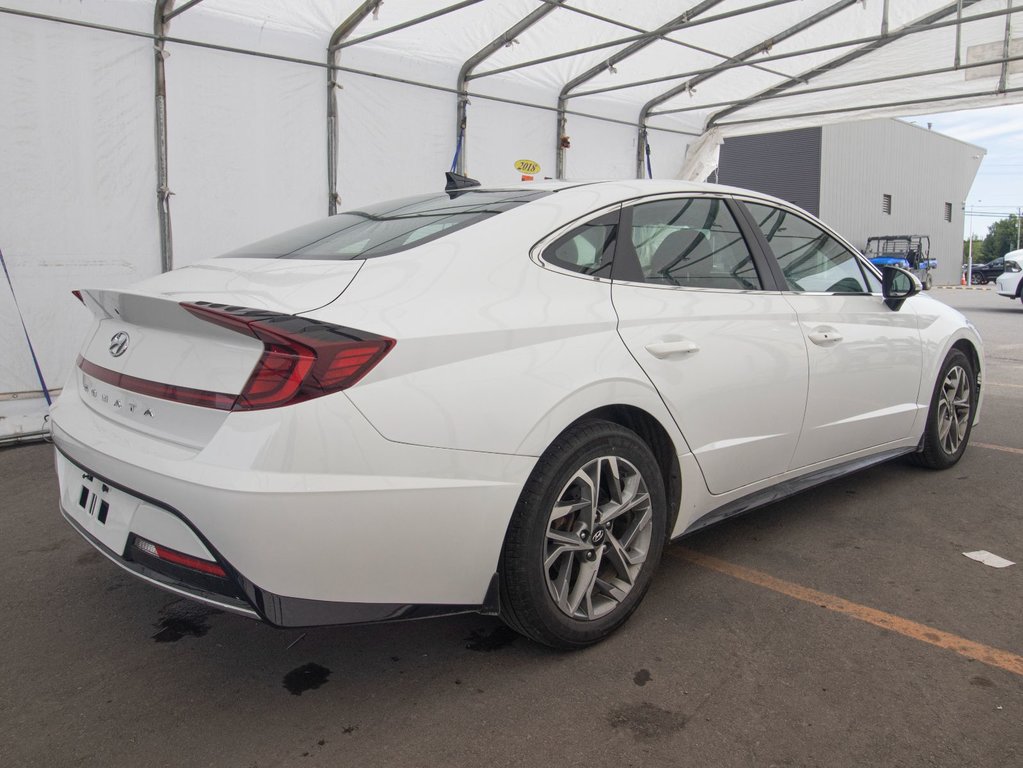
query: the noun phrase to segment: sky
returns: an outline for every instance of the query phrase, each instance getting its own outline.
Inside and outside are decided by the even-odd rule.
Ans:
[[[964,236],[969,237],[972,210],[974,235],[983,237],[991,223],[1023,206],[1023,104],[903,118],[925,128],[930,121],[933,130],[982,147],[987,151],[968,197]]]

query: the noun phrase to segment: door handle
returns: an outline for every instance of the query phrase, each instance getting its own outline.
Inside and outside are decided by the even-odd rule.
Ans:
[[[843,340],[843,336],[837,332],[834,328],[828,327],[819,327],[806,335],[810,341],[820,346],[828,346],[836,344]]]
[[[655,342],[646,345],[645,348],[652,356],[662,359],[674,355],[686,355],[693,354],[699,351],[700,347],[692,341],[685,339],[678,340],[667,340]]]

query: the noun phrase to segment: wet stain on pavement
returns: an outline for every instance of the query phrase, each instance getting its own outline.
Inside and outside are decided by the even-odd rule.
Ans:
[[[87,565],[99,562],[105,559],[101,553],[95,550],[89,550],[76,557],[75,562],[79,565]]]
[[[974,676],[970,678],[970,684],[978,687],[987,688],[995,687],[995,683],[986,677],[980,676]]]
[[[519,636],[516,632],[505,625],[496,627],[489,633],[482,630],[473,630],[470,636],[466,641],[466,648],[473,651],[488,652],[501,649],[513,643]]]
[[[315,663],[308,663],[287,673],[283,680],[284,687],[293,695],[300,695],[304,692],[317,689],[328,682],[331,670]]]
[[[633,682],[638,686],[645,686],[652,678],[649,670],[644,668],[636,672],[633,678]]]
[[[641,704],[624,706],[608,711],[607,721],[612,728],[628,730],[636,740],[646,740],[664,737],[682,730],[686,723],[686,718],[680,713],[663,709],[651,703],[645,702]]]
[[[177,601],[166,606],[163,610],[164,615],[156,625],[158,631],[151,637],[155,641],[161,643],[176,642],[187,636],[200,637],[206,635],[209,629],[208,617],[221,613],[221,611],[197,604],[193,604],[182,601]]]

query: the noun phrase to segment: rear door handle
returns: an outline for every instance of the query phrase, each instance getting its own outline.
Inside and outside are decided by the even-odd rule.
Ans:
[[[651,343],[646,345],[645,348],[651,355],[660,359],[675,355],[688,355],[693,354],[699,351],[700,347],[692,341],[685,339],[678,340],[665,340]]]
[[[834,328],[828,327],[818,327],[806,335],[810,341],[820,346],[830,346],[838,343],[843,340],[843,336],[837,332]]]

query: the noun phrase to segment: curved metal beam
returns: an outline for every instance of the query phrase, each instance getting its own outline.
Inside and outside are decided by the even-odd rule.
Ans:
[[[654,107],[682,93],[691,91],[694,87],[731,68],[732,64],[728,62],[723,62],[655,97],[644,104],[639,113],[636,167],[636,178],[643,178],[643,165],[646,153],[647,135],[647,121]],[[853,5],[857,4],[860,0],[839,0],[817,13],[764,40],[732,57],[733,62],[742,62],[768,50],[779,43],[801,33]]]
[[[781,83],[764,90],[748,98],[734,103],[730,106],[712,115],[707,122],[706,129],[714,127],[720,119],[746,108],[764,99],[771,99],[781,93],[848,64],[920,30],[920,27],[938,22],[950,15],[961,13],[962,8],[977,4],[981,0],[958,0],[930,14],[895,30],[883,32],[881,37],[831,61],[808,70]],[[669,114],[670,110],[655,114]]]
[[[644,38],[648,33],[643,33],[616,39],[585,47],[574,49],[511,65],[473,74],[470,79],[480,78],[551,62],[633,42]],[[690,27],[719,21],[740,16],[773,7],[799,1],[800,0],[766,0],[758,4],[728,11],[691,22],[686,25]],[[554,2],[554,0],[541,0],[545,2]]]
[[[481,0],[462,0],[457,3],[372,33],[350,40],[339,41],[336,47],[343,48],[356,45],[366,41],[374,39],[405,29],[412,27],[431,20],[463,9],[483,1]]]
[[[557,105],[556,166],[556,179],[563,179],[565,170],[565,152],[564,139],[567,128],[566,106],[568,95],[574,89],[605,71],[613,68],[616,64],[641,51],[668,33],[682,28],[693,19],[724,1],[722,0],[704,0],[685,12],[646,34],[641,38],[611,56],[606,60],[582,73],[565,84],[559,93]]]
[[[350,36],[362,21],[379,7],[383,0],[366,0],[332,32],[327,48],[327,147],[328,215],[335,215],[340,198],[337,189],[339,131],[338,106],[336,90],[340,87],[336,78],[341,43]]]
[[[456,89],[458,94],[456,118],[456,154],[453,171],[465,175],[465,159],[466,151],[465,144],[468,98],[467,83],[476,67],[501,48],[512,44],[517,37],[557,8],[565,0],[549,0],[534,10],[481,49],[463,63],[458,74]]]

